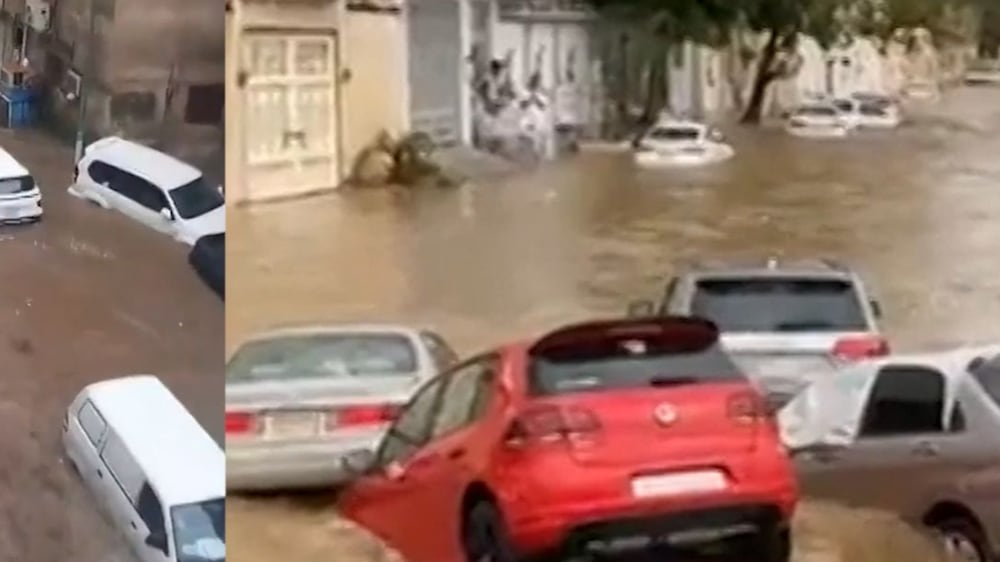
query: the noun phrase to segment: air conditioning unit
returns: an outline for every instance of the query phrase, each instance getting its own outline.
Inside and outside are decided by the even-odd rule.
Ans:
[[[25,0],[25,19],[27,24],[35,31],[42,32],[49,30],[51,17],[51,7],[48,0]]]

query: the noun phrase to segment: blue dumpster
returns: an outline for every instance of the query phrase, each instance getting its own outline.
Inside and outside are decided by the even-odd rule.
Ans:
[[[7,128],[22,128],[32,126],[36,120],[36,95],[31,89],[14,87],[0,88],[0,125]]]

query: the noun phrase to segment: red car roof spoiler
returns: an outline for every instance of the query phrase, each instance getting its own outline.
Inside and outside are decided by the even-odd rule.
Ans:
[[[620,349],[632,342],[641,342],[646,350],[664,353],[695,353],[704,350],[718,343],[720,334],[718,327],[711,321],[697,317],[666,316],[654,318],[634,318],[585,322],[562,327],[539,338],[529,349],[529,354],[536,357],[547,357],[572,355],[576,352],[584,353]]]

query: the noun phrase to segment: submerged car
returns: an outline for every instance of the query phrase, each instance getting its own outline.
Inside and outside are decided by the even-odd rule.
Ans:
[[[399,409],[419,385],[453,364],[458,357],[444,339],[433,331],[386,325],[335,325],[286,328],[262,333],[241,345],[226,366],[226,412],[225,416],[227,485],[230,490],[304,489],[330,486],[344,482],[346,475],[339,470],[339,458],[354,450],[375,446]]]
[[[340,511],[373,531],[412,562],[523,560],[552,555],[552,559],[690,549],[726,542],[739,549],[742,561],[786,562],[790,554],[789,522],[798,500],[796,477],[762,397],[718,344],[719,332],[711,322],[694,318],[669,318],[599,321],[563,327],[539,338],[500,347],[468,359],[424,385],[401,411],[374,453],[362,450],[345,458],[345,466],[358,476],[341,495]]]
[[[7,224],[18,224],[35,222],[41,219],[43,214],[40,191],[31,173],[11,155],[4,150],[0,148],[0,225]]]
[[[106,209],[113,209],[153,229],[166,234],[185,244],[193,246],[201,237],[225,232],[225,203],[221,187],[212,188],[199,170],[169,155],[146,146],[117,137],[107,137],[89,144],[74,170],[74,183],[68,190],[71,195],[90,201]]]
[[[846,116],[833,104],[825,101],[814,101],[805,104],[793,110],[787,117],[785,124],[785,129],[789,134],[800,137],[813,138],[842,138],[847,136],[852,128],[852,124]]]
[[[871,95],[857,95],[849,98],[837,99],[832,102],[844,116],[851,128],[870,129],[892,129],[898,127],[902,121],[901,114],[898,106],[888,98]]]
[[[830,259],[782,260],[773,258],[760,261],[704,261],[687,264],[669,279],[660,302],[640,301],[631,304],[629,313],[633,316],[668,315],[695,315],[712,321],[720,328],[722,344],[745,371],[761,384],[775,406],[780,406],[815,379],[831,376],[839,366],[850,362],[889,354],[889,345],[878,324],[882,308],[860,275],[843,264]]]
[[[858,364],[816,384],[791,401],[779,414],[784,442],[792,450],[805,493],[856,505],[890,510],[917,524],[934,530],[955,561],[992,562],[1000,559],[1000,346],[923,355],[900,355]]]
[[[725,138],[719,130],[697,121],[681,120],[663,116],[639,141],[634,156],[635,161],[639,166],[651,168],[666,167],[682,167],[701,166],[723,162],[733,157],[735,153],[734,149],[725,142]]]
[[[201,237],[191,250],[188,259],[189,263],[198,275],[213,292],[225,301],[225,233]]]

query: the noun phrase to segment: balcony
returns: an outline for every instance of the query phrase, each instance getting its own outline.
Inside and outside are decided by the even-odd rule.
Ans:
[[[499,17],[503,19],[546,21],[585,21],[594,18],[594,12],[584,0],[498,0]]]

